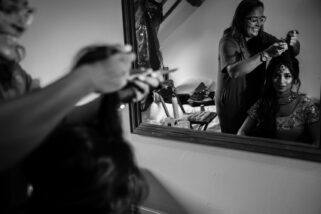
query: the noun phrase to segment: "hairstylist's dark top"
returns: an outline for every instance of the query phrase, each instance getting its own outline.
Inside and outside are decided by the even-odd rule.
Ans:
[[[219,43],[219,72],[221,72],[221,77],[218,81],[218,87],[216,96],[219,96],[219,102],[215,104],[218,105],[218,114],[222,132],[236,134],[238,130],[244,121],[247,115],[247,111],[257,100],[263,88],[266,74],[266,63],[262,63],[251,72],[243,76],[235,78],[230,77],[226,69],[227,65],[250,58],[252,56],[264,50],[274,43],[278,41],[276,37],[262,31],[258,36],[246,42],[243,48],[229,33],[224,34]]]

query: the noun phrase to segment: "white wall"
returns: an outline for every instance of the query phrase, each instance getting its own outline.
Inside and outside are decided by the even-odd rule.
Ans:
[[[235,10],[240,0],[207,0],[196,10],[185,1],[178,7],[179,15],[174,13],[165,21],[165,25],[160,30],[161,49],[164,55],[164,65],[171,67],[178,67],[179,71],[173,74],[172,78],[178,85],[185,81],[192,79],[208,78],[216,81],[218,69],[218,44],[225,28],[229,27]],[[289,30],[295,29],[299,30],[299,38],[301,45],[301,51],[299,57],[301,71],[300,76],[302,83],[301,90],[306,93],[314,97],[320,97],[321,67],[320,53],[321,45],[319,41],[319,35],[321,35],[321,29],[316,26],[321,26],[321,2],[318,0],[310,0],[306,1],[300,0],[264,0],[265,8],[265,14],[268,18],[264,26],[266,31],[279,38],[284,38]],[[176,22],[180,22],[182,24],[173,29],[170,27]],[[169,35],[167,28],[173,33]],[[180,20],[183,16],[186,19]]]
[[[133,142],[140,166],[150,169],[156,176],[191,214],[275,214],[321,214],[320,200],[321,192],[321,164],[299,160],[234,150],[199,145],[182,142],[163,140],[135,135],[131,135],[129,139]]]
[[[321,164],[317,163],[253,153],[205,146],[181,142],[144,137],[130,134],[127,108],[123,113],[125,133],[127,137],[133,144],[140,166],[149,168],[171,191],[178,200],[194,214],[269,214],[273,213],[284,214],[321,214]],[[45,84],[65,73],[70,65],[71,60],[75,53],[84,45],[99,41],[123,43],[120,0],[58,0],[54,1],[32,0],[38,9],[34,25],[30,29],[23,41],[28,51],[24,66],[33,75],[40,78]]]
[[[80,49],[87,45],[97,43],[123,43],[121,7],[120,0],[57,0],[53,1],[47,0],[31,0],[31,5],[35,5],[37,10],[34,22],[27,33],[22,39],[22,43],[27,47],[27,56],[23,64],[26,69],[34,76],[40,78],[43,85],[45,85],[69,71],[73,58]]]

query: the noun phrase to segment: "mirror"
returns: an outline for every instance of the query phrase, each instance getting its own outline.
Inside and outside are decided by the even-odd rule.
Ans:
[[[145,46],[145,54],[135,62],[134,67],[139,67],[146,63],[151,63],[151,61],[145,62],[146,54],[154,54],[160,60],[154,64],[154,69],[162,68],[169,70],[179,68],[176,72],[170,73],[165,76],[169,79],[166,83],[164,89],[175,87],[175,96],[169,91],[170,97],[162,95],[169,95],[165,90],[159,93],[157,108],[142,109],[146,103],[130,105],[131,131],[136,134],[151,136],[182,141],[250,151],[317,161],[321,161],[321,151],[320,144],[311,144],[267,138],[240,136],[220,132],[220,125],[216,115],[206,124],[195,124],[174,123],[166,118],[175,116],[175,110],[180,117],[183,111],[187,113],[216,112],[214,100],[218,68],[218,61],[219,41],[223,34],[224,29],[230,26],[236,8],[240,1],[194,1],[200,2],[200,6],[194,6],[188,1],[160,1],[162,13],[166,18],[160,23],[152,23],[156,26],[153,30],[158,40],[152,44],[141,34],[137,34],[137,8],[134,4],[137,0],[122,0],[124,31],[125,43],[132,44],[138,56]],[[301,46],[301,50],[297,58],[300,64],[300,77],[302,84],[299,90],[312,97],[319,102],[320,98],[320,73],[318,69],[321,65],[319,58],[320,43],[317,38],[321,30],[311,28],[311,23],[317,23],[321,18],[319,12],[319,4],[317,0],[311,0],[308,5],[299,0],[286,2],[282,1],[272,0],[265,3],[264,13],[268,18],[264,25],[264,30],[278,38],[284,38],[289,30],[297,29],[299,33],[299,39]],[[194,103],[189,100],[198,87],[209,98],[207,103]],[[320,127],[316,133],[320,136]],[[178,107],[174,108],[177,100]],[[183,110],[179,107],[182,103]],[[155,46],[152,49],[149,45]],[[294,15],[293,11],[297,11]]]

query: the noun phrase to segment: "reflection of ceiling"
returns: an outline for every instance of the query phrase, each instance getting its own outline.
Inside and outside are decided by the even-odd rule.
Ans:
[[[184,0],[154,0],[158,2],[163,2],[163,8],[165,11],[169,11],[170,9],[171,8],[177,4],[178,4],[182,1]],[[206,0],[185,0],[193,6],[198,7]]]
[[[204,3],[204,0],[188,0],[184,1],[174,0],[167,0],[167,1],[163,8],[164,14],[165,14],[169,11],[170,11],[172,6],[175,6],[174,10],[170,13],[170,14],[162,23],[159,31],[158,36],[160,43],[168,38],[168,36],[172,33],[182,24],[195,12],[197,8],[196,6],[200,6],[203,1]],[[176,1],[179,4],[175,5]]]
[[[205,0],[187,0],[187,2],[188,2],[193,6],[199,7]]]

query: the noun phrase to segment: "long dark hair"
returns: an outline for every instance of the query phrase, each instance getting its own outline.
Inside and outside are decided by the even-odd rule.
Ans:
[[[15,64],[13,61],[9,61],[0,56],[0,83],[2,87],[6,90],[12,87],[13,70],[14,70],[16,65]]]
[[[121,119],[118,109],[120,102],[117,92],[102,95],[101,104],[96,118],[91,121],[87,121],[78,125],[70,125],[62,124],[48,136],[39,148],[32,153],[25,162],[23,167],[27,178],[34,188],[29,202],[26,206],[26,213],[45,213],[52,214],[56,213],[103,214],[125,214],[130,213],[130,210],[135,209],[147,195],[148,191],[148,187],[146,182],[134,159],[134,155],[130,146],[124,139],[122,130]],[[74,69],[84,64],[89,64],[107,58],[118,50],[110,46],[101,46],[90,46],[83,49],[76,58]]]
[[[42,146],[35,151],[25,163],[24,167],[27,179],[30,181],[34,189],[27,207],[27,213],[74,213],[115,214],[120,214],[127,213],[147,195],[147,185],[142,175],[135,162],[133,153],[131,148],[126,142],[119,139],[114,141],[106,140],[105,134],[88,126],[74,126],[72,127],[61,127],[49,136]]]
[[[260,108],[258,108],[258,114],[260,118],[260,132],[255,134],[261,137],[267,137],[274,138],[276,131],[276,115],[277,109],[276,92],[273,86],[273,82],[272,78],[275,73],[280,67],[282,65],[286,66],[289,70],[291,74],[293,79],[292,83],[292,87],[296,85],[296,93],[298,93],[301,83],[299,76],[299,65],[297,59],[293,57],[289,51],[286,51],[280,56],[273,58],[270,62],[267,69],[267,73],[266,80],[263,92],[261,99]]]
[[[224,34],[227,34],[232,36],[241,46],[245,46],[245,36],[244,38],[245,31],[244,33],[245,25],[245,20],[248,15],[249,14],[255,9],[260,7],[264,8],[264,3],[259,0],[242,0],[237,7],[234,14],[231,25],[229,28],[224,31]],[[262,32],[263,29],[261,28],[258,36],[261,36]]]

